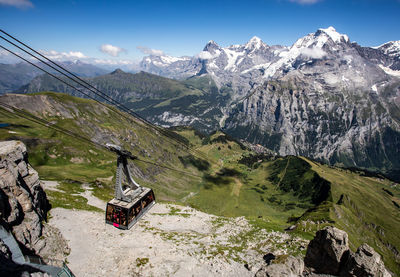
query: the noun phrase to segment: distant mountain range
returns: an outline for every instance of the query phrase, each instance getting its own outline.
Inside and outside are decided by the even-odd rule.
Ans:
[[[190,125],[208,132],[220,128],[237,138],[264,145],[282,155],[303,155],[331,163],[382,171],[400,179],[400,41],[389,42],[374,48],[361,46],[349,39],[347,35],[340,34],[332,27],[315,31],[299,39],[291,46],[269,46],[255,36],[246,44],[221,47],[211,40],[199,54],[193,57],[147,56],[140,64],[140,68],[148,72],[179,80],[173,80],[146,73],[130,74],[118,70],[110,74],[88,79],[93,84],[155,123],[166,126],[179,125]],[[80,96],[47,76],[39,76],[18,91],[23,92],[35,92],[43,90],[61,91]]]
[[[31,65],[24,62],[14,64],[8,64],[0,63],[0,95],[9,92],[11,92],[30,82],[33,78],[39,75],[43,74],[43,72]],[[66,61],[64,62],[59,62],[60,65],[79,76],[84,77],[89,77],[101,75],[108,73],[109,71],[90,64],[79,61]],[[55,71],[45,66],[39,64],[37,65],[52,73],[56,72]]]

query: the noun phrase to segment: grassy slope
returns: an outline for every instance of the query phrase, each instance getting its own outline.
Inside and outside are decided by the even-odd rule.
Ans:
[[[24,141],[28,147],[30,161],[35,168],[39,172],[42,179],[57,180],[73,180],[77,183],[90,183],[94,186],[104,187],[102,194],[107,199],[111,197],[113,193],[112,182],[103,180],[115,175],[116,156],[109,152],[89,144],[18,117],[12,116],[0,109],[0,122],[11,124],[10,126],[0,129],[0,140],[18,139]],[[106,111],[98,104],[90,100],[78,98],[63,94],[51,93],[40,93],[27,96],[37,99],[44,96],[46,100],[51,99],[56,103],[60,103],[73,115],[73,119],[58,115],[51,115],[47,112],[44,113],[47,120],[72,131],[83,135],[89,138],[96,137],[101,143],[112,142],[121,144],[143,159],[160,162],[170,166],[181,165],[175,154],[182,152],[182,147],[173,143],[169,140],[146,128],[135,120],[128,120],[115,113]],[[197,178],[188,178],[177,172],[171,172],[138,162],[135,164],[141,173],[139,174],[142,178],[141,182],[153,188],[159,199],[174,200],[186,195]],[[173,179],[173,187],[169,181]],[[188,171],[196,172],[195,168]],[[27,97],[20,95],[14,97]],[[35,115],[43,116],[43,113]],[[50,112],[52,107],[48,107]]]
[[[393,202],[400,203],[400,190],[399,186],[391,186],[392,182],[382,179],[367,177],[363,177],[356,173],[315,163],[307,160],[315,171],[332,184],[332,202],[329,203],[329,217],[324,213],[325,220],[328,218],[334,221],[336,226],[348,232],[350,239],[350,246],[354,250],[363,243],[367,243],[375,248],[384,258],[385,264],[400,275],[400,257],[394,253],[396,250],[392,251],[388,249],[394,247],[398,250],[400,246],[400,238],[398,234],[400,229],[400,209]],[[312,212],[309,216],[315,216]],[[321,219],[323,217],[316,215]]]
[[[214,81],[209,76],[193,77],[183,81],[179,81],[143,72],[134,74],[121,71],[117,71],[112,73],[92,78],[86,78],[90,83],[102,91],[109,92],[111,97],[117,100],[137,112],[142,116],[162,124],[166,123],[158,117],[166,112],[182,114],[189,117],[195,116],[202,119],[191,123],[197,128],[206,131],[215,130],[218,126],[218,119],[222,117],[222,114],[218,107],[218,104],[224,106],[230,97],[230,89],[225,88],[218,89]],[[41,75],[25,86],[21,90],[29,93],[42,91],[49,91],[62,92],[81,97],[87,97],[48,75]],[[87,91],[86,92],[96,98],[97,96]]]
[[[205,145],[199,146],[199,150],[206,153],[209,159],[215,162],[211,166],[210,175],[215,176],[225,168],[232,169],[233,173],[220,179],[205,179],[194,196],[184,200],[187,204],[214,214],[229,216],[245,216],[253,220],[256,225],[281,230],[291,222],[297,225],[296,233],[311,238],[315,231],[327,225],[334,225],[348,232],[350,239],[350,246],[354,250],[363,243],[367,243],[375,248],[383,257],[386,265],[397,274],[400,274],[399,257],[396,253],[400,246],[400,240],[398,234],[400,227],[399,208],[393,202],[400,204],[400,185],[395,186],[388,180],[361,176],[357,173],[342,169],[319,164],[305,158],[288,157],[259,161],[249,167],[237,162],[244,156],[252,155],[249,151],[241,149],[237,143],[229,140],[225,143],[209,143]],[[319,188],[323,196],[325,187],[320,184],[329,184],[330,190],[329,194],[324,196],[322,202],[315,206],[315,193]],[[194,131],[180,131],[180,133],[190,140],[194,145],[199,145],[201,141]],[[211,142],[222,134],[217,132],[209,138]]]
[[[257,228],[281,230],[291,224],[289,220],[298,218],[296,232],[309,238],[318,229],[328,224],[333,224],[348,232],[353,250],[363,242],[367,242],[383,255],[385,263],[394,271],[399,273],[393,252],[383,245],[388,243],[399,250],[400,244],[397,234],[400,224],[398,217],[400,209],[395,206],[392,201],[400,204],[400,190],[389,186],[389,181],[365,177],[358,174],[323,165],[304,159],[305,163],[296,157],[248,159],[243,163],[243,157],[254,157],[254,153],[219,132],[207,137],[187,128],[177,128],[175,132],[186,138],[191,145],[207,156],[208,162],[189,155],[174,143],[143,127],[140,123],[122,118],[114,113],[107,113],[97,104],[92,101],[73,97],[63,94],[41,93],[23,97],[45,97],[59,103],[74,115],[73,119],[50,113],[43,113],[49,121],[89,137],[107,138],[122,144],[140,157],[203,176],[203,178],[193,177],[136,162],[140,173],[137,178],[141,183],[154,189],[158,200],[175,202],[189,205],[209,213],[226,216],[245,216],[251,220]],[[0,130],[0,139],[21,139],[27,143],[30,155],[30,161],[43,179],[52,179],[61,181],[60,189],[67,193],[50,192],[51,203],[55,206],[91,209],[84,198],[75,194],[82,192],[82,183],[89,183],[94,189],[95,195],[105,200],[111,199],[113,192],[113,184],[108,178],[114,175],[116,157],[111,153],[58,133],[49,129],[6,114],[0,108],[0,122],[12,124]],[[316,173],[331,184],[331,192],[327,200],[315,207],[312,200],[312,194],[315,183],[309,182]],[[301,186],[297,187],[294,178],[300,174],[298,182]],[[382,189],[392,192],[393,196]]]

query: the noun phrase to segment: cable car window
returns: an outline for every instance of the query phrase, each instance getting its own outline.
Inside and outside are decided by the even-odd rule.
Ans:
[[[136,216],[135,215],[135,210],[133,206],[131,209],[130,207],[129,213],[128,224],[129,224],[133,221]]]
[[[135,208],[134,207],[135,211],[135,215],[138,216],[142,209],[140,203],[141,202],[138,203],[134,206]]]
[[[107,205],[106,218],[107,221],[112,221],[114,210],[114,206],[112,205]]]
[[[142,208],[144,208],[150,204],[154,199],[152,192],[151,190],[150,192],[148,192],[146,196],[143,198],[142,203]]]
[[[121,209],[120,214],[120,224],[124,226],[127,226],[127,209]]]

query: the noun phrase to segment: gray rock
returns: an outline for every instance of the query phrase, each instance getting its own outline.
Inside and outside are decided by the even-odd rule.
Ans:
[[[346,232],[338,229],[335,227],[327,227],[318,231],[316,234],[315,238],[309,243],[306,254],[305,261],[306,266],[314,269],[316,273],[330,274],[335,275],[339,274],[341,262],[343,255],[349,252],[348,240],[348,236]]]
[[[373,248],[366,244],[362,244],[358,249],[356,253],[351,253],[341,273],[341,276],[348,277],[352,276],[363,277],[390,277],[392,276],[386,268],[380,256]]]
[[[255,275],[257,277],[265,276],[270,277],[276,277],[280,276],[285,277],[289,277],[302,276],[302,275],[304,268],[304,263],[302,259],[289,256],[285,261],[283,264],[273,264],[267,265],[259,269]]]
[[[42,221],[46,219],[49,204],[44,191],[40,184],[38,173],[29,165],[26,147],[22,142],[16,141],[2,141],[0,145],[0,213],[2,221],[12,229],[16,239],[34,253],[38,253],[43,246],[40,240],[43,230],[43,226]]]

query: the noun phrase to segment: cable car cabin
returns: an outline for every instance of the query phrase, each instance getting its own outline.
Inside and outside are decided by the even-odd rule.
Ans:
[[[136,200],[131,202],[127,202],[117,199],[113,199],[107,203],[106,214],[106,223],[110,224],[118,228],[123,229],[129,229],[150,209],[155,203],[155,198],[154,194],[152,190],[148,188],[143,188],[143,192],[137,196]]]
[[[110,224],[121,229],[130,229],[151,207],[155,205],[155,196],[152,189],[141,186],[133,180],[131,173],[129,169],[127,159],[134,160],[138,158],[128,151],[123,149],[119,146],[111,144],[106,144],[106,148],[118,154],[115,190],[115,197],[107,203],[105,219],[106,223]],[[122,178],[124,174],[128,182],[124,184],[124,190],[122,184]]]

